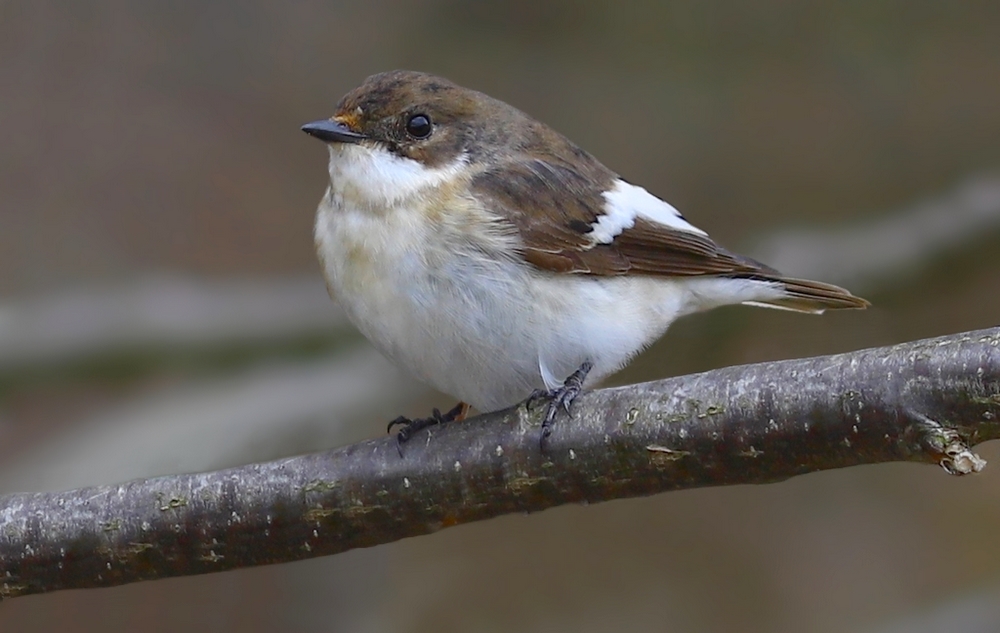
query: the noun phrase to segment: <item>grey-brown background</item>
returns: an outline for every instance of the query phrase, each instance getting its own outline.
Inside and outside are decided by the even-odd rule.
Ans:
[[[1000,7],[997,3],[891,2],[460,2],[129,3],[108,1],[86,3],[0,2],[0,343],[6,326],[17,355],[0,346],[0,482],[4,490],[72,486],[182,468],[213,468],[377,435],[388,417],[448,404],[374,360],[329,308],[331,329],[174,343],[139,339],[75,353],[34,353],[58,337],[36,320],[32,343],[12,316],[57,297],[53,330],[102,321],[123,302],[115,289],[156,292],[164,279],[216,288],[239,283],[302,283],[313,300],[322,293],[311,240],[312,214],[324,187],[325,152],[297,126],[330,115],[339,96],[373,72],[400,67],[436,72],[511,102],[571,137],[621,174],[666,198],[726,246],[751,251],[791,226],[835,238],[889,221],[887,234],[835,250],[826,279],[840,281],[836,267],[897,250],[897,241],[917,240],[919,256],[878,274],[852,277],[875,309],[817,318],[734,307],[681,322],[618,380],[648,379],[728,364],[840,351],[994,325],[1000,312],[1000,207],[944,247],[918,246],[950,231],[948,203],[934,211],[945,229],[907,233],[909,213],[927,199],[955,200],[969,183],[995,177],[1000,158]],[[578,630],[772,631],[917,630],[938,618],[956,630],[987,630],[1000,620],[992,605],[1000,595],[1000,450],[987,444],[981,454],[995,463],[981,476],[957,480],[929,467],[890,465],[811,475],[771,486],[703,490],[509,517],[325,560],[211,576],[20,599],[0,605],[1,631],[340,631],[527,631]],[[368,403],[335,399],[297,415],[298,425],[245,438],[238,425],[209,434],[210,416],[253,415],[247,400],[285,378],[292,391],[262,399],[281,410],[303,403],[296,372],[323,366],[348,372],[371,362]],[[166,296],[163,311],[185,308]]]

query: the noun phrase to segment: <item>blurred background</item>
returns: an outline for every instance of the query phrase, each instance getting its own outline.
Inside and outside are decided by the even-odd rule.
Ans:
[[[452,404],[392,369],[352,330],[326,295],[312,248],[313,213],[326,184],[326,149],[297,128],[331,113],[341,95],[374,72],[401,67],[435,72],[514,104],[569,136],[621,174],[670,201],[720,242],[794,274],[844,284],[875,303],[869,312],[810,317],[744,308],[724,309],[682,321],[615,381],[646,380],[733,364],[845,351],[997,325],[1000,302],[1000,4],[924,2],[607,2],[527,1],[133,3],[106,0],[86,3],[0,2],[0,491],[61,489],[180,471],[206,470],[343,444],[381,434],[388,419]],[[776,485],[699,490],[503,518],[326,559],[223,574],[23,598],[0,605],[1,631],[605,631],[990,631],[1000,629],[1000,449],[988,443],[979,450],[992,463],[982,475],[956,480],[933,467],[893,464],[814,474]]]

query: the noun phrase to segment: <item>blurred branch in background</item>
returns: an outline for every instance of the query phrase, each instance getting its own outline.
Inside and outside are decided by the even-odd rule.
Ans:
[[[371,415],[389,419],[422,389],[416,382],[400,380],[393,367],[371,348],[361,348],[322,360],[270,364],[231,377],[205,381],[132,401],[72,427],[37,446],[30,447],[5,462],[0,470],[0,491],[29,490],[55,490],[138,477],[222,467],[344,443],[353,439],[352,428],[330,421],[352,419],[360,426]]]
[[[943,631],[974,633],[987,633],[997,631],[1000,618],[1000,586],[992,584],[985,587],[980,588],[970,595],[959,595],[935,604],[926,604],[918,610],[887,625],[873,629],[870,633],[939,633]]]
[[[0,305],[0,371],[39,365],[77,362],[92,357],[136,352],[161,354],[178,350],[288,340],[319,334],[326,335],[347,323],[329,298],[321,279],[316,277],[218,282],[201,282],[173,277],[148,278],[120,287],[77,289]]]
[[[530,512],[568,503],[588,503],[702,486],[773,482],[804,473],[861,464],[894,461],[935,462],[954,475],[976,472],[985,464],[968,446],[1000,436],[1000,327],[847,354],[734,367],[656,382],[586,393],[575,402],[573,420],[561,420],[541,452],[538,445],[540,412],[519,407],[428,430],[407,443],[401,457],[392,438],[367,441],[326,452],[198,475],[179,475],[60,493],[20,493],[0,499],[0,596],[9,597],[60,589],[107,586],[178,575],[189,575],[309,558],[382,543],[513,512]]]
[[[780,231],[761,240],[754,250],[754,256],[787,273],[805,278],[814,278],[846,286],[862,294],[877,291],[880,286],[908,273],[934,258],[979,238],[984,234],[1000,230],[1000,176],[983,177],[969,179],[947,195],[919,203],[899,212],[879,215],[871,221],[841,228],[795,229]]]

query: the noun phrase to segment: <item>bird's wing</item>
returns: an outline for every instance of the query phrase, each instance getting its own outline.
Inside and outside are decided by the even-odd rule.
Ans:
[[[608,276],[634,274],[665,276],[728,275],[777,275],[776,271],[751,259],[727,251],[714,242],[701,230],[690,224],[675,208],[639,187],[622,180],[609,171],[600,171],[588,164],[586,171],[555,161],[526,159],[506,163],[478,174],[472,184],[474,194],[491,210],[513,226],[523,245],[523,258],[537,268],[553,272]]]

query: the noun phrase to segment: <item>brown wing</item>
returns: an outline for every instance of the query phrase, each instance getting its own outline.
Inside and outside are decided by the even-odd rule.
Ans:
[[[786,296],[765,300],[757,304],[804,312],[819,313],[827,309],[866,308],[868,302],[837,286],[820,282],[783,277],[778,271],[752,259],[727,251],[702,234],[675,228],[640,216],[609,243],[601,243],[593,237],[595,223],[606,213],[606,201],[603,194],[614,186],[616,176],[587,154],[581,153],[583,167],[572,167],[561,161],[532,159],[506,164],[479,174],[472,183],[474,193],[516,228],[523,243],[523,259],[540,269],[553,272],[606,276],[634,274],[658,276],[693,276],[714,275],[755,279],[783,284]]]
[[[591,164],[586,167],[587,174],[561,163],[532,159],[507,164],[479,174],[473,181],[473,191],[515,226],[523,242],[525,260],[541,269],[555,272],[600,275],[642,274],[668,276],[753,274],[774,275],[776,271],[750,259],[728,252],[703,235],[671,227],[638,217],[633,227],[624,230],[609,244],[598,243],[592,236],[594,225],[606,212],[604,193],[613,187],[616,176],[602,167],[603,172]]]

